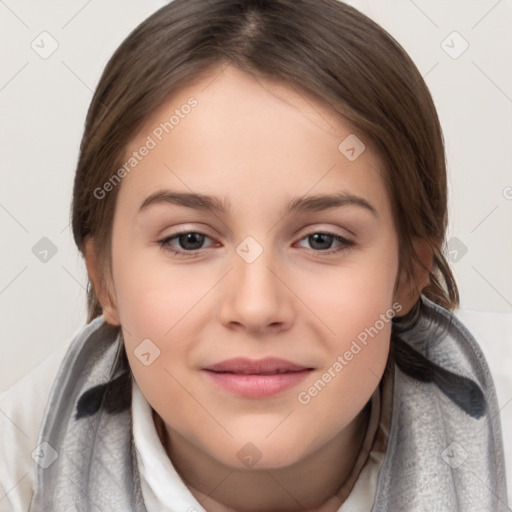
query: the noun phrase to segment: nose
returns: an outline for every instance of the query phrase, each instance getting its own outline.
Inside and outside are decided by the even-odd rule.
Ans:
[[[293,294],[286,285],[286,278],[280,271],[275,258],[270,250],[264,250],[253,262],[248,262],[238,255],[234,253],[234,267],[228,275],[222,291],[222,301],[219,314],[220,321],[227,327],[234,329],[244,330],[253,334],[266,334],[278,332],[289,329],[293,322],[294,315]]]

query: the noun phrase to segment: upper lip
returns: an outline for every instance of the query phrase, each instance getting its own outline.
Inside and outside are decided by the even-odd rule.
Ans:
[[[283,359],[271,357],[260,359],[253,359],[240,357],[226,360],[213,364],[203,369],[216,372],[226,372],[240,374],[270,374],[302,371],[312,369]]]

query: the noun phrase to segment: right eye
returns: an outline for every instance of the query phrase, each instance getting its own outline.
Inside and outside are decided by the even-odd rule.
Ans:
[[[206,239],[211,240],[206,234],[193,231],[186,231],[173,234],[158,241],[158,242],[163,250],[168,251],[174,254],[178,255],[189,256],[185,253],[192,253],[204,249],[203,244]]]

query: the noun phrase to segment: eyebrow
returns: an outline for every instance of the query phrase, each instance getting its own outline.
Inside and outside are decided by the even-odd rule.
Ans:
[[[342,191],[333,194],[321,195],[305,196],[294,198],[288,201],[283,210],[283,214],[295,212],[302,213],[315,212],[322,211],[333,208],[351,205],[365,209],[377,217],[377,211],[365,198],[346,192]],[[189,193],[177,192],[169,190],[160,190],[148,196],[142,203],[139,208],[139,213],[149,208],[150,206],[160,204],[172,204],[189,208],[201,210],[209,210],[221,214],[225,214],[229,212],[231,206],[229,201],[212,196],[195,193]]]

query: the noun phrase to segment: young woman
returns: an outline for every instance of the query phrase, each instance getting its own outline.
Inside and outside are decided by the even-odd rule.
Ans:
[[[41,425],[31,490],[23,497],[10,496],[33,511],[322,511],[507,510],[500,426],[493,382],[477,343],[451,312],[458,304],[457,286],[442,252],[447,221],[446,174],[442,134],[432,99],[421,76],[406,53],[383,29],[352,8],[335,0],[174,0],[142,23],[123,43],[107,65],[88,112],[74,187],[73,232],[90,274],[89,322],[73,342],[56,376]]]

